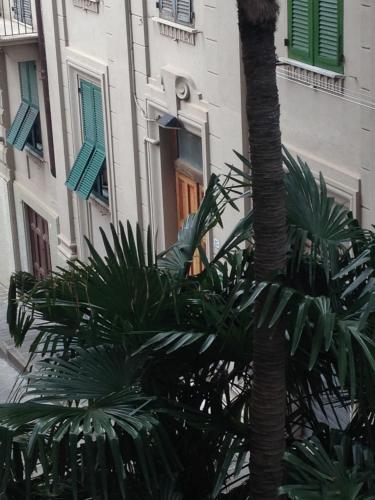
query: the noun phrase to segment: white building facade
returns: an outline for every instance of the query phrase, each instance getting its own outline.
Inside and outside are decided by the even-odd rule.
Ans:
[[[235,0],[53,0],[0,0],[0,226],[3,234],[1,239],[0,282],[6,283],[12,271],[22,269],[41,277],[71,258],[87,259],[87,248],[84,238],[88,237],[100,252],[104,252],[99,228],[109,231],[110,222],[117,228],[120,221],[138,222],[144,231],[151,225],[159,251],[175,241],[182,218],[196,209],[211,173],[226,172],[225,163],[236,162],[232,150],[248,153],[240,47]],[[284,142],[292,151],[304,157],[317,172],[323,171],[333,194],[346,203],[368,225],[375,220],[375,208],[371,195],[375,172],[375,110],[375,60],[370,56],[375,48],[375,0],[304,0],[282,0],[277,46],[280,63],[278,68]],[[294,35],[290,25],[293,14],[302,27],[308,16],[319,17],[313,4],[328,4],[328,18],[342,25],[337,36],[340,45],[337,67],[329,68],[307,50],[308,56],[291,50]],[[227,212],[224,231],[210,235],[206,245],[210,254],[247,208],[243,202],[239,213]],[[308,21],[309,31],[302,34],[301,42],[314,39],[314,25]],[[44,46],[48,72],[48,93],[45,86]]]

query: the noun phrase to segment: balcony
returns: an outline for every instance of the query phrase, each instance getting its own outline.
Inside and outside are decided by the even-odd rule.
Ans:
[[[29,0],[0,0],[0,47],[36,42],[38,37],[35,16],[34,3]]]

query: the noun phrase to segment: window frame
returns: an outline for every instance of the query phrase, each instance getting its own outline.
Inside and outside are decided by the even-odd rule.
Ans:
[[[309,46],[307,55],[302,53],[292,45],[293,37],[293,14],[294,0],[288,0],[288,10],[287,14],[288,32],[288,57],[293,60],[299,61],[308,65],[341,74],[343,74],[344,70],[344,4],[343,0],[337,0],[337,26],[338,34],[337,47],[339,63],[334,64],[319,54],[319,6],[315,0],[308,0],[308,42]]]
[[[169,0],[172,4],[172,15],[169,15],[164,12],[163,4],[163,0],[159,0],[158,2],[159,14],[160,18],[183,26],[194,26],[194,19],[193,0]],[[188,1],[190,4],[190,17],[189,21],[185,21],[179,18],[178,11],[178,3],[184,1]]]

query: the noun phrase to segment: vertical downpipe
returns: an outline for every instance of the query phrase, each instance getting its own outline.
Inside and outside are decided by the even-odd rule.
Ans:
[[[54,143],[52,129],[52,124],[50,100],[48,79],[48,75],[46,55],[43,22],[41,4],[41,0],[35,0],[35,6],[38,36],[38,45],[41,68],[41,75],[45,108],[46,122],[47,136],[50,166],[51,175],[56,178],[56,169],[55,160]]]

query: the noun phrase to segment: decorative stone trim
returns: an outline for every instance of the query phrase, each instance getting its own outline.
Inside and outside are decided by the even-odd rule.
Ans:
[[[73,0],[73,5],[74,5],[83,9],[84,10],[90,11],[96,13],[100,12],[99,11],[99,4],[100,0]]]
[[[153,17],[152,20],[157,23],[159,27],[159,31],[161,35],[166,36],[173,39],[173,40],[178,41],[192,45],[195,45],[195,40],[198,30],[189,26],[185,26],[162,18],[157,17]]]
[[[297,61],[285,58],[279,58],[279,66],[284,69],[279,71],[280,75],[286,78],[288,78],[304,84],[313,88],[320,89],[327,92],[331,92],[335,94],[344,94],[344,75],[313,66],[308,65]]]

